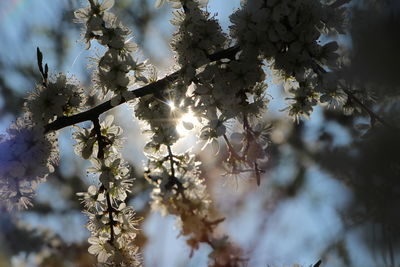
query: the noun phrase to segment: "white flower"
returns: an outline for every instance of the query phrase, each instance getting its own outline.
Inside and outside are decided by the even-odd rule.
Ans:
[[[91,254],[97,255],[97,258],[100,263],[107,263],[108,259],[112,256],[114,252],[114,248],[113,247],[108,241],[107,237],[101,236],[99,237],[89,237],[88,242],[92,245],[88,248],[88,252]]]
[[[46,86],[42,85],[38,85],[35,91],[30,94],[25,105],[28,111],[32,113],[33,120],[37,123],[42,124],[46,124],[54,119],[63,115],[70,115],[79,110],[84,101],[83,91],[79,86],[74,83],[69,81],[63,72],[51,78]]]
[[[96,186],[92,185],[91,184],[86,192],[77,193],[76,195],[80,197],[81,201],[84,205],[86,209],[91,210],[95,208],[96,208],[96,203],[98,199],[98,189]]]
[[[89,129],[83,128],[73,134],[74,139],[78,142],[76,144],[74,150],[76,154],[81,155],[84,159],[88,159],[93,153],[93,151],[94,145],[97,140],[96,141],[96,137]]]
[[[87,6],[89,7],[81,8],[79,9],[74,12],[75,17],[79,23],[80,22],[85,23],[95,15],[100,15],[104,13],[106,11],[112,8],[114,4],[114,0],[105,0],[100,4],[97,0],[93,0],[93,6],[91,5]]]

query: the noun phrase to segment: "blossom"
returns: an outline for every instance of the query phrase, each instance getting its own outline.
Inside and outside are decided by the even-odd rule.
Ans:
[[[58,75],[50,78],[47,84],[43,85],[44,84],[37,85],[36,90],[30,94],[25,104],[27,111],[31,113],[32,118],[36,124],[46,124],[63,115],[71,115],[80,110],[84,106],[85,98],[82,88],[70,79],[67,78],[65,74],[59,73]]]
[[[174,35],[172,42],[172,48],[174,49],[178,56],[177,60],[180,65],[185,67],[185,80],[189,81],[193,79],[197,68],[209,62],[208,55],[223,49],[226,42],[226,37],[222,32],[221,28],[215,18],[209,18],[209,14],[199,8],[199,3],[191,1],[185,4],[185,8],[189,11],[184,13],[179,12],[175,12],[175,24],[179,25],[179,30]]]
[[[76,194],[81,198],[81,202],[84,204],[85,208],[90,209],[96,207],[96,204],[99,194],[97,187],[93,185],[92,185],[88,188],[87,192],[81,192]]]
[[[109,49],[105,54],[99,61],[99,66],[97,71],[95,74],[95,80],[102,92],[103,97],[110,91],[117,93],[123,92],[127,90],[127,88],[133,80],[128,73],[133,70],[137,70],[137,64],[134,59],[130,55],[122,53],[114,49]]]
[[[113,247],[108,241],[107,236],[103,235],[102,236],[96,237],[89,237],[88,242],[92,245],[88,248],[88,252],[97,256],[98,261],[101,263],[106,263],[108,259],[112,256],[115,249]]]
[[[19,119],[7,130],[8,136],[3,138],[0,143],[0,199],[1,203],[7,205],[9,209],[16,208],[26,208],[31,205],[30,199],[34,196],[35,189],[39,183],[44,182],[48,174],[54,171],[54,166],[58,161],[57,139],[55,134],[45,135],[42,126],[33,126],[29,116]]]
[[[84,8],[81,8],[75,11],[74,14],[76,18],[80,22],[85,22],[95,15],[102,14],[106,11],[112,8],[114,4],[114,0],[104,0],[101,4],[96,0],[92,0],[94,1],[89,1],[90,5]]]
[[[84,38],[87,44],[87,49],[91,48],[90,47],[90,41],[98,35],[101,34],[104,29],[103,26],[105,20],[108,21],[115,19],[115,16],[107,11],[114,5],[114,0],[104,0],[101,4],[96,0],[89,0],[90,5],[84,8],[79,9],[74,12],[75,18],[76,18],[76,22],[80,23],[84,23],[86,26],[86,30],[84,34]]]
[[[76,154],[81,156],[85,159],[88,159],[94,154],[98,151],[97,137],[92,127],[88,129],[76,126],[77,131],[72,134],[76,142],[74,150]],[[108,115],[101,124],[101,132],[106,150],[105,153],[107,155],[114,153],[121,149],[123,140],[121,136],[122,134],[122,128],[113,124],[114,117],[112,115]]]
[[[298,81],[309,85],[302,87],[292,99],[294,103],[289,109],[289,114],[297,118],[299,114],[308,116],[312,110],[312,106],[317,104],[317,95],[311,88],[320,86],[319,81],[310,75],[310,71],[315,72],[315,64],[321,63],[331,68],[336,68],[338,56],[335,52],[339,47],[336,42],[331,42],[322,46],[318,41],[321,34],[335,30],[341,31],[337,22],[332,24],[328,17],[333,18],[333,14],[343,13],[343,9],[333,9],[319,1],[303,0],[290,1],[286,0],[280,1],[270,0],[266,1],[256,0],[243,2],[242,7],[230,17],[233,24],[230,28],[231,35],[237,39],[245,55],[255,54],[273,62],[272,67],[280,71],[285,78],[292,77]]]

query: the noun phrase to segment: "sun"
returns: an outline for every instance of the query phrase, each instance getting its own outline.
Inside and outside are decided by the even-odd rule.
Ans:
[[[169,107],[171,112],[174,113],[175,116],[178,121],[176,127],[177,131],[181,137],[183,137],[187,136],[192,129],[199,125],[199,121],[194,112],[189,109],[190,110],[186,113],[182,112],[180,108],[176,106],[175,102],[172,100],[168,100],[170,101],[165,102]]]
[[[171,110],[171,111],[175,111],[176,109],[175,103],[172,101],[168,101],[167,103]]]
[[[189,112],[186,113],[181,116],[177,125],[176,128],[179,134],[179,135],[183,137],[188,135],[192,129],[198,125],[199,123],[198,119],[195,115],[190,109]]]

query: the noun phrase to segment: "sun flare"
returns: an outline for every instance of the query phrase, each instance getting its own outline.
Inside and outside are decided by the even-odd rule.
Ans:
[[[176,109],[175,103],[172,101],[168,101],[168,103],[167,103],[171,110],[171,111],[175,111]]]
[[[193,112],[191,111],[189,111],[189,112],[182,115],[176,127],[177,130],[180,136],[187,136],[191,130],[199,124],[199,122],[197,118]]]

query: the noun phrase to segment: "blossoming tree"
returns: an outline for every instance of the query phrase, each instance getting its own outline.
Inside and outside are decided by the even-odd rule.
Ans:
[[[240,266],[246,263],[246,256],[226,238],[215,235],[214,230],[224,218],[212,218],[212,205],[195,155],[190,152],[176,153],[173,146],[180,138],[177,127],[184,115],[189,114],[200,122],[201,129],[197,136],[218,153],[221,140],[229,152],[224,162],[227,175],[247,175],[259,186],[264,170],[260,167],[265,159],[269,127],[260,120],[268,107],[266,72],[283,81],[289,94],[287,112],[295,121],[311,115],[315,106],[322,104],[341,109],[348,115],[356,111],[366,112],[371,118],[370,126],[377,124],[392,127],[368,107],[368,92],[354,88],[340,73],[346,66],[336,41],[323,42],[323,37],[331,34],[344,33],[346,29],[346,0],[327,1],[305,0],[254,0],[242,1],[241,7],[230,16],[231,24],[229,34],[223,32],[218,22],[207,10],[207,1],[193,0],[157,0],[154,6],[159,7],[167,2],[174,7],[172,24],[177,27],[171,42],[176,64],[169,74],[162,78],[158,77],[156,68],[147,61],[140,62],[134,58],[139,47],[132,41],[131,32],[110,10],[115,3],[111,0],[89,0],[85,7],[75,11],[76,22],[83,25],[82,39],[89,50],[94,41],[105,48],[105,53],[95,59],[91,90],[92,95],[102,103],[90,109],[86,104],[88,93],[77,81],[62,73],[50,76],[41,51],[37,49],[37,61],[42,80],[26,100],[24,114],[8,129],[8,136],[2,137],[0,145],[0,200],[10,209],[25,209],[30,207],[37,185],[45,181],[47,175],[53,171],[58,162],[57,130],[74,125],[75,153],[93,165],[87,171],[98,176],[98,183],[89,186],[86,192],[77,192],[88,220],[87,229],[91,232],[89,253],[96,255],[100,266],[137,266],[142,264],[135,238],[138,232],[138,219],[133,208],[125,202],[135,183],[132,169],[122,157],[121,150],[124,146],[121,127],[115,124],[112,115],[100,120],[101,115],[118,106],[126,103],[133,108],[136,118],[146,123],[145,132],[152,135],[144,150],[149,159],[144,175],[153,188],[151,195],[151,208],[177,217],[181,234],[187,237],[187,244],[195,251],[202,242],[209,245],[213,251],[209,254],[210,266]],[[186,121],[181,124],[189,131],[193,131],[193,122]],[[227,124],[237,123],[235,132],[227,132]],[[91,121],[91,127],[80,127],[76,124]]]

